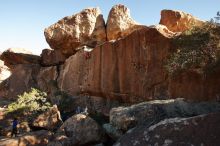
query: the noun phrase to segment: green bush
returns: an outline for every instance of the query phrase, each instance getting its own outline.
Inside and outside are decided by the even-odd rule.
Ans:
[[[220,27],[216,25],[209,23],[205,23],[205,24],[199,27],[194,27],[191,29],[184,32],[180,35],[174,38],[172,42],[176,49],[176,52],[170,56],[165,67],[170,74],[174,75],[183,71],[192,69],[196,69],[200,71],[202,73],[204,73],[213,69],[219,65],[219,61],[220,55],[219,56],[220,48]]]
[[[32,88],[30,92],[26,93],[25,91],[22,95],[19,95],[17,101],[14,102],[8,105],[7,111],[8,113],[19,112],[31,113],[32,114],[38,113],[46,110],[53,106],[48,102],[46,96],[48,95],[44,92],[41,92],[40,90],[33,88]]]

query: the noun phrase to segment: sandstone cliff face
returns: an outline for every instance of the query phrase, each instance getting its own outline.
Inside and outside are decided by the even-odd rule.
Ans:
[[[200,20],[191,15],[181,11],[167,10],[163,10],[162,9],[161,14],[160,24],[165,25],[170,31],[177,32],[182,32],[194,26],[198,26],[202,24],[204,22]]]
[[[167,95],[166,90],[166,82],[167,75],[163,67],[170,48],[169,38],[165,37],[154,28],[148,28],[146,27],[141,30],[137,30],[127,37],[114,43],[108,42],[96,48],[91,52],[81,51],[69,58],[65,63],[59,77],[58,81],[59,87],[63,90],[68,92],[73,95],[83,93],[87,93],[94,95],[104,96],[128,102],[138,102],[138,100],[144,100],[153,98],[155,96],[163,96]]]
[[[122,38],[128,35],[135,30],[141,27],[141,26],[132,19],[130,15],[130,10],[126,7],[124,5],[118,4],[120,5],[116,5],[110,10],[107,22],[107,29],[106,27],[107,33],[107,40],[115,40],[121,38]]]
[[[11,69],[11,76],[5,80],[0,85],[0,97],[7,97],[11,99],[16,99],[18,94],[19,95],[22,94],[24,92],[29,90],[33,87],[37,87],[37,79],[36,77],[39,71],[40,67],[39,65],[30,65],[26,64],[28,65],[19,65],[13,66],[13,69]]]
[[[76,14],[71,16],[66,17],[60,20],[56,23],[47,28],[46,28],[44,33],[47,41],[51,48],[57,50],[61,50],[64,55],[65,53],[68,57],[69,56],[75,53],[80,45],[85,45],[94,46],[103,42],[104,41],[106,41],[105,24],[104,20],[99,8],[88,8],[90,9],[85,9],[79,13]]]
[[[168,86],[169,96],[172,97],[178,97],[185,98],[191,100],[213,100],[220,101],[220,80],[219,75],[220,71],[219,69],[214,72],[210,74],[206,75],[204,75],[195,71],[187,71],[174,77],[170,77],[169,80],[169,88]]]
[[[64,62],[66,59],[65,54],[64,56],[60,50],[55,50],[45,49],[43,50],[42,51],[42,52],[40,56],[41,56],[41,60],[40,62],[42,66],[51,66],[58,65],[64,63]]]

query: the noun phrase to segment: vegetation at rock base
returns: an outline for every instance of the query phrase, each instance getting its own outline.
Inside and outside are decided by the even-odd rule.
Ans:
[[[220,66],[220,27],[214,24],[208,22],[203,25],[198,27],[194,27],[191,29],[184,32],[178,36],[173,39],[173,42],[176,47],[177,48],[175,53],[171,55],[167,62],[165,66],[168,72],[172,75],[188,70],[192,70],[195,69],[201,73],[206,73],[212,71],[213,71]]]
[[[53,106],[48,101],[46,97],[48,95],[44,92],[42,92],[39,90],[34,88],[33,87],[29,93],[25,92],[21,95],[19,95],[17,101],[14,102],[8,105],[7,112],[8,114],[13,113],[29,114],[34,115],[40,112],[44,111],[48,109]]]

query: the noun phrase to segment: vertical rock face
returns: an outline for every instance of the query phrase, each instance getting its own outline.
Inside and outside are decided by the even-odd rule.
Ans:
[[[104,20],[99,8],[88,8],[90,9],[85,9],[79,13],[76,14],[71,16],[66,17],[60,20],[56,23],[45,29],[44,33],[47,41],[51,48],[57,50],[61,50],[63,54],[65,54],[68,56],[73,54],[78,50],[76,50],[80,45],[84,45],[95,46],[95,45],[103,42],[104,41],[106,41],[105,24]]]
[[[220,80],[219,75],[220,71],[219,69],[214,72],[207,75],[204,75],[195,71],[187,71],[178,75],[178,76],[170,78],[169,81],[169,88],[168,86],[169,93],[171,97],[179,97],[188,99],[193,100],[213,100],[220,101]]]
[[[167,10],[162,10],[161,13],[161,17],[160,24],[165,25],[170,31],[177,32],[182,32],[194,26],[197,26],[202,24],[203,22],[200,20],[191,15],[181,11]]]
[[[64,56],[60,50],[56,50],[44,49],[41,54],[41,61],[40,61],[42,66],[49,66],[58,65],[64,63],[64,62],[66,59],[65,54]]]
[[[51,66],[53,67],[41,67],[38,74],[37,75],[37,84],[40,90],[41,89],[43,91],[50,93],[51,91],[51,87],[50,85],[54,82],[55,82],[58,76],[57,67],[55,66]]]
[[[59,77],[58,81],[59,87],[63,90],[67,91],[71,94],[74,95],[82,93],[88,93],[92,95],[104,96],[129,102],[138,102],[138,99],[143,100],[149,99],[155,96],[161,96],[166,95],[166,84],[165,80],[167,75],[163,67],[170,48],[170,39],[161,34],[154,28],[146,28],[148,27],[135,31],[129,36],[114,43],[108,42],[96,48],[91,52],[81,51],[69,58],[65,63]]]
[[[107,39],[110,40],[115,40],[121,38],[122,38],[128,35],[135,30],[141,27],[142,26],[138,26],[138,24],[131,18],[130,14],[130,10],[126,7],[124,5],[118,4],[120,5],[115,5],[110,11],[107,22]]]
[[[17,97],[17,95],[19,95],[26,91],[30,90],[33,86],[33,88],[37,87],[37,79],[36,77],[40,69],[40,66],[38,65],[29,65],[25,64],[27,65],[15,65],[11,71],[12,73],[10,77],[6,80],[0,84],[0,96],[7,97],[12,99]]]

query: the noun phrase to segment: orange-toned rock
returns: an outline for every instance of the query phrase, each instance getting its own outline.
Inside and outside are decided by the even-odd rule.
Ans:
[[[36,77],[37,79],[37,84],[40,90],[44,91],[45,92],[50,93],[51,91],[51,87],[50,85],[54,83],[52,82],[55,82],[58,76],[57,68],[56,66],[53,66],[49,67],[42,67],[40,68],[38,73]]]
[[[45,29],[44,33],[47,41],[51,48],[57,50],[61,50],[63,54],[69,56],[75,53],[76,52],[78,47],[82,45],[86,45],[93,46],[93,47],[97,44],[99,44],[106,40],[105,25],[105,23],[103,17],[99,8],[88,8],[74,15],[66,17],[60,20],[56,23]]]
[[[109,13],[108,17],[106,30],[107,32],[107,39],[110,40],[114,40],[125,37],[131,33],[135,30],[139,29],[144,26],[141,26],[131,18],[130,14],[130,10],[126,7],[123,5],[120,4],[118,5],[113,6]]]
[[[219,73],[220,75],[220,71],[219,69],[214,72],[206,75],[204,75],[194,70],[190,70],[180,74],[174,77],[170,77],[169,82],[169,89],[168,87],[169,96],[174,97],[178,97],[185,98],[191,100],[213,100],[220,101],[220,78]]]
[[[64,56],[60,50],[56,50],[44,49],[41,54],[40,57],[41,55],[41,61],[40,61],[42,66],[52,66],[56,65],[63,64],[66,59],[65,54]]]
[[[11,48],[5,51],[1,54],[0,59],[3,60],[5,65],[11,68],[12,67],[15,65],[20,64],[39,64],[40,62],[40,57],[36,55],[34,55],[30,52],[24,49],[15,48]]]
[[[26,91],[30,90],[32,88],[36,88],[37,86],[37,74],[39,73],[40,67],[39,65],[33,64],[18,64],[20,65],[15,65],[11,70],[11,76],[5,80],[0,84],[0,96],[2,97],[6,97],[12,99],[16,99],[17,97],[17,95],[19,95]]]
[[[0,145],[3,146],[46,146],[49,141],[49,140],[52,136],[52,133],[48,131],[44,130],[39,130],[41,131],[37,131],[24,134],[14,138],[6,138],[0,139]]]
[[[198,26],[202,24],[204,22],[195,17],[190,14],[181,11],[169,10],[163,10],[162,9],[161,14],[160,24],[165,25],[170,31],[177,32],[182,32],[194,26]]]
[[[161,34],[157,29],[144,27],[140,30],[135,31],[130,35],[125,38],[115,42],[108,42],[92,50],[91,52],[81,51],[67,59],[60,73],[58,81],[59,87],[63,90],[73,95],[76,95],[82,93],[88,93],[91,95],[104,96],[128,102],[138,102],[138,100],[145,100],[160,96],[166,96],[167,92],[167,87],[166,82],[167,74],[164,68],[164,66],[170,47],[170,39]]]

